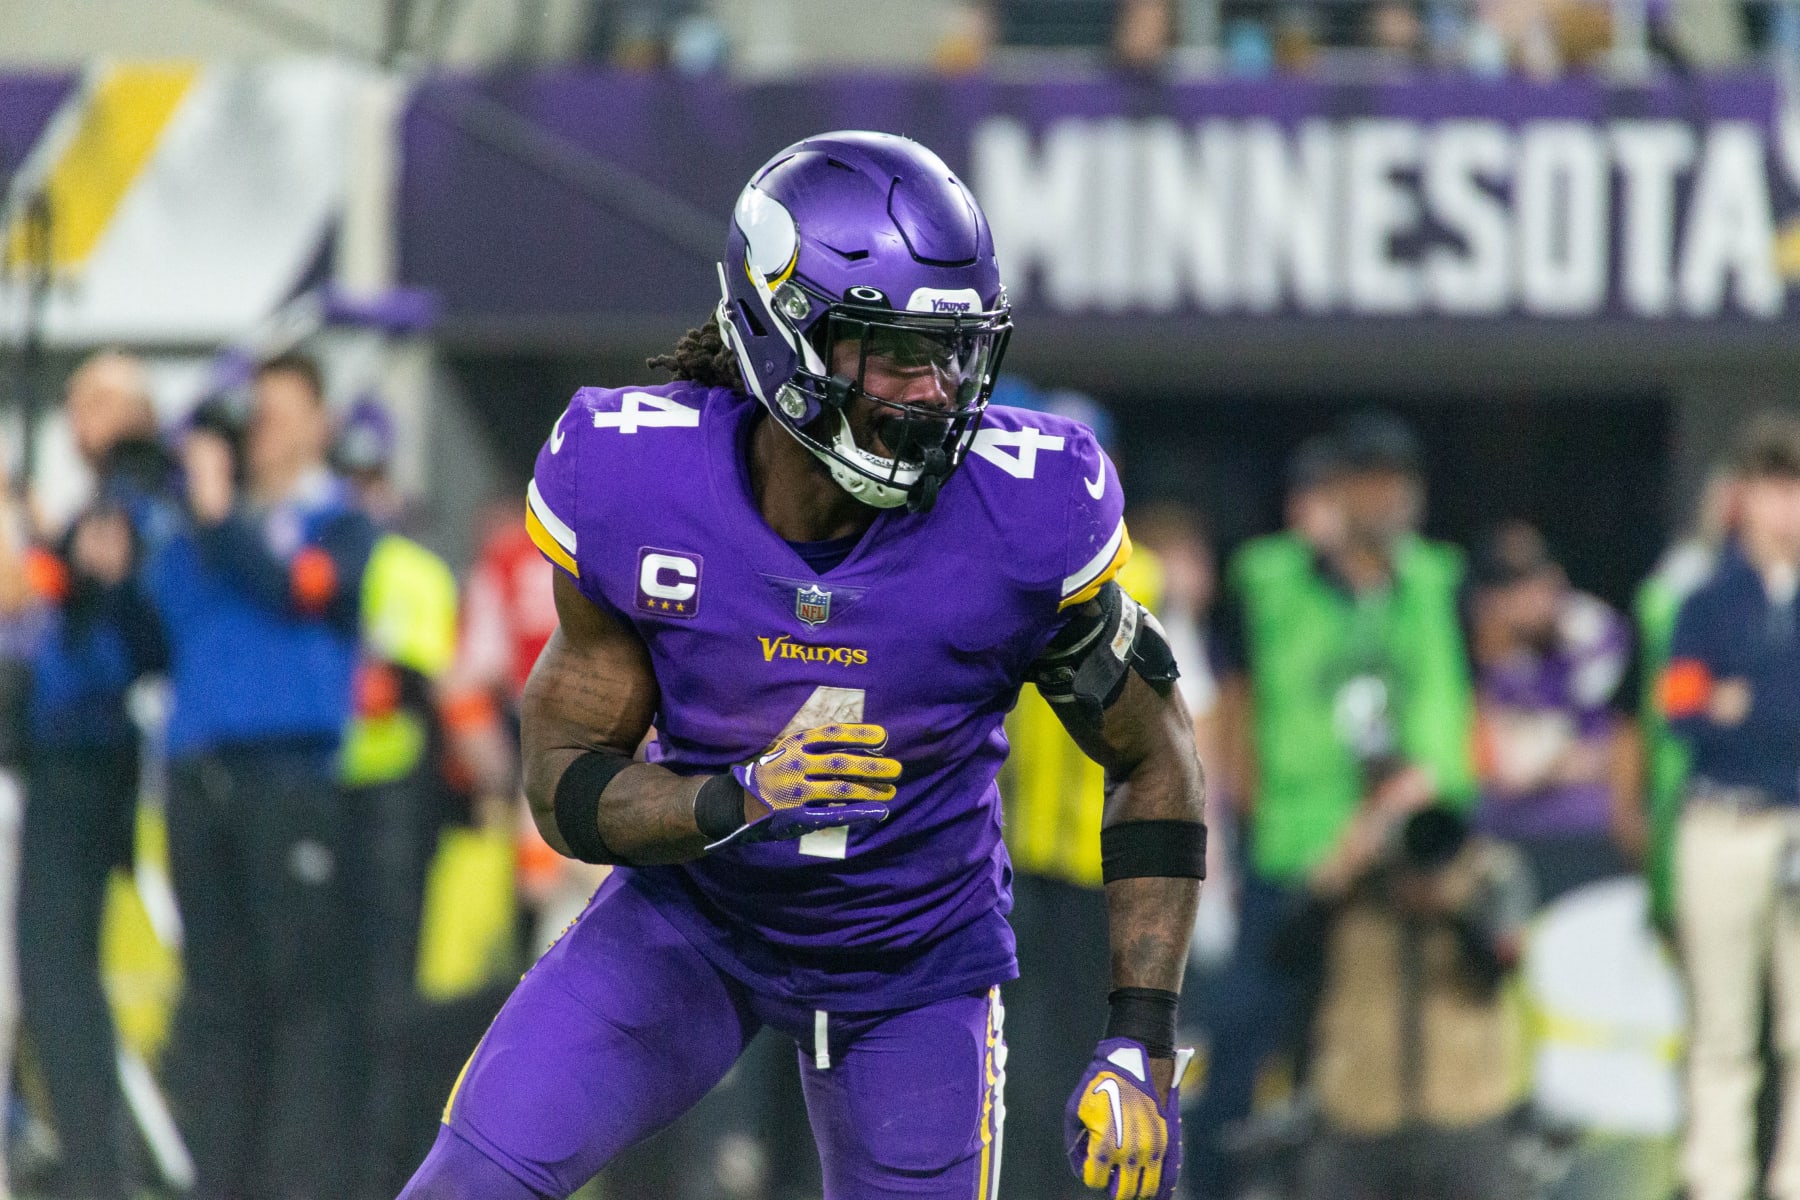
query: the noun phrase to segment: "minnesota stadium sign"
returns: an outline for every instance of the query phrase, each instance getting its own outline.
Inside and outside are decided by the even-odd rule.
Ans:
[[[1056,80],[849,78],[766,84],[565,73],[494,81],[433,79],[421,85],[404,124],[401,257],[407,282],[441,289],[453,320],[703,313],[712,302],[710,261],[741,181],[775,149],[823,128],[866,127],[905,133],[938,150],[979,196],[991,219],[1013,301],[1021,316],[1452,320],[1457,322],[1773,323],[1800,306],[1800,113],[1772,77],[1668,78],[1631,86],[1579,79],[1547,84],[1423,75],[1399,82]],[[604,168],[606,187],[582,192],[572,171],[535,174],[443,116],[472,93]],[[685,239],[667,217],[690,213]]]
[[[1039,134],[1014,117],[995,115],[977,125],[971,143],[972,184],[990,215],[1016,296],[1066,311],[1167,311],[1187,307],[1220,313],[1585,317],[1614,312],[1643,317],[1781,316],[1788,302],[1786,275],[1800,270],[1800,225],[1779,224],[1776,169],[1788,170],[1783,122],[1536,116],[1510,123],[1490,117],[1305,119],[1285,125],[1267,118],[1071,118],[1052,122]]]

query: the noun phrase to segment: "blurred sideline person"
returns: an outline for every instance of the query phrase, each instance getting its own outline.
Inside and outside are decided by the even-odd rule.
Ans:
[[[1204,1196],[1230,1196],[1231,1174],[1222,1139],[1228,1126],[1250,1115],[1258,1074],[1270,1054],[1297,1039],[1298,991],[1272,968],[1271,942],[1306,878],[1337,848],[1355,814],[1366,807],[1391,823],[1436,798],[1456,806],[1472,800],[1473,689],[1459,612],[1464,573],[1461,551],[1418,536],[1424,504],[1421,453],[1409,427],[1384,413],[1361,413],[1342,423],[1328,444],[1308,443],[1303,484],[1306,527],[1248,542],[1231,562],[1219,629],[1226,786],[1243,811],[1247,849],[1237,946],[1208,1007],[1209,1054],[1205,1084],[1192,1120],[1194,1179]]]
[[[1651,892],[1651,914],[1655,929],[1671,936],[1674,926],[1674,847],[1689,759],[1687,748],[1670,730],[1659,700],[1659,683],[1666,668],[1677,615],[1684,600],[1711,576],[1722,548],[1736,525],[1738,482],[1733,462],[1726,462],[1710,472],[1703,486],[1690,528],[1665,551],[1654,572],[1640,587],[1633,602],[1640,648],[1638,717],[1641,734],[1644,822],[1647,827],[1645,869]]]
[[[108,350],[86,360],[68,380],[65,410],[77,449],[96,480],[95,494],[66,531],[51,537],[51,547],[20,555],[16,529],[7,529],[0,607],[13,614],[15,602],[36,601],[49,621],[33,656],[29,703],[29,767],[18,918],[25,1027],[36,1051],[61,1149],[58,1194],[120,1200],[131,1192],[126,1111],[117,1069],[115,1028],[100,976],[100,938],[109,877],[114,868],[132,869],[141,740],[128,711],[127,692],[134,679],[165,667],[161,635],[135,579],[140,533],[174,466],[160,444],[143,365],[131,356]]]
[[[1273,950],[1278,964],[1307,980],[1313,1007],[1310,1084],[1319,1105],[1323,1128],[1307,1152],[1301,1200],[1525,1200],[1529,1193],[1510,1153],[1510,1113],[1520,1099],[1518,1062],[1525,1041],[1521,1014],[1503,991],[1533,905],[1529,876],[1515,850],[1469,832],[1463,818],[1445,807],[1426,807],[1397,824],[1372,805],[1357,814],[1338,847],[1310,876],[1305,901],[1280,930]]]
[[[260,364],[253,379],[253,412],[240,441],[218,423],[196,424],[183,442],[183,521],[151,553],[143,575],[168,638],[171,660],[168,823],[173,880],[183,923],[183,987],[165,1069],[204,1200],[241,1196],[331,1197],[345,1194],[344,1103],[350,1073],[344,967],[349,954],[340,871],[345,824],[336,758],[350,713],[363,573],[375,532],[324,464],[331,428],[317,366],[303,355],[286,354]]]
[[[339,432],[333,457],[351,485],[358,505],[380,530],[370,550],[360,594],[361,653],[356,675],[354,711],[342,749],[346,834],[338,843],[350,941],[347,988],[355,1056],[361,1064],[343,1106],[351,1113],[347,1159],[356,1169],[349,1196],[391,1198],[404,1185],[418,1151],[407,1125],[413,1115],[410,1091],[417,1083],[411,1044],[421,1021],[417,977],[427,874],[445,806],[439,773],[443,739],[437,718],[435,688],[456,654],[457,582],[441,558],[391,528],[407,508],[390,475],[392,425],[375,401],[358,403]]]
[[[1713,575],[1681,605],[1660,693],[1672,730],[1691,750],[1691,775],[1677,837],[1676,919],[1692,1014],[1687,1125],[1682,1167],[1690,1200],[1740,1200],[1756,1191],[1755,1108],[1762,1072],[1758,1049],[1766,993],[1773,1003],[1772,1028],[1781,1067],[1779,1134],[1765,1189],[1774,1200],[1800,1199],[1800,735],[1800,619],[1795,600],[1800,578],[1800,415],[1783,411],[1755,418],[1743,433],[1738,452],[1738,536],[1721,551]]]
[[[1545,904],[1584,884],[1628,872],[1642,845],[1641,807],[1635,779],[1638,753],[1629,725],[1634,688],[1622,686],[1632,658],[1626,621],[1597,597],[1574,591],[1537,530],[1522,522],[1508,522],[1490,533],[1477,556],[1474,635],[1478,677],[1478,744],[1482,789],[1478,817],[1482,830],[1521,849],[1541,899]]]

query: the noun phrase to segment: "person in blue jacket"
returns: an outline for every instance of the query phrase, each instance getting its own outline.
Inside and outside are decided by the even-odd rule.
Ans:
[[[184,521],[150,553],[142,578],[167,638],[170,659],[169,826],[171,868],[184,928],[184,984],[167,1065],[167,1083],[197,1171],[197,1197],[330,1197],[342,1194],[341,1098],[352,1070],[342,959],[347,941],[339,866],[345,825],[335,768],[339,741],[351,713],[361,578],[376,532],[325,463],[332,428],[317,364],[297,353],[262,362],[254,377],[251,416],[241,439],[212,421],[195,424],[182,445]]]
[[[1677,830],[1675,890],[1676,920],[1693,1021],[1687,1060],[1689,1104],[1681,1165],[1691,1200],[1734,1200],[1765,1191],[1776,1200],[1800,1199],[1800,601],[1800,413],[1766,413],[1748,426],[1738,448],[1738,536],[1722,550],[1712,576],[1686,598],[1679,611],[1658,697],[1671,731],[1690,750],[1691,771]],[[1766,1003],[1773,1007],[1771,1024],[1780,1068],[1778,1138],[1766,1181],[1760,1181],[1754,1148],[1763,1071],[1760,1047]]]
[[[161,634],[134,579],[134,566],[156,497],[164,491],[173,466],[159,442],[142,362],[113,350],[89,358],[68,380],[65,411],[78,451],[96,477],[92,499],[60,536],[24,552],[8,537],[0,573],[20,586],[0,589],[0,613],[37,622],[25,707],[26,795],[18,918],[23,1025],[36,1051],[61,1150],[60,1172],[50,1181],[58,1194],[120,1200],[131,1194],[125,1106],[116,1065],[116,1035],[100,977],[100,939],[108,878],[116,867],[132,867],[141,738],[127,708],[127,691],[138,676],[163,669]]]

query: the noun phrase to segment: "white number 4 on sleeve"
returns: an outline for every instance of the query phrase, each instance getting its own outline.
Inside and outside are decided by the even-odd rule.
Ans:
[[[622,406],[618,412],[602,411],[593,413],[594,428],[616,428],[623,434],[635,433],[642,428],[665,428],[698,427],[701,415],[698,409],[667,398],[644,392],[629,392],[623,398]]]
[[[1064,449],[1065,439],[1061,436],[1044,434],[1031,426],[1014,431],[992,428],[978,429],[970,446],[971,451],[1002,469],[1015,479],[1034,479],[1038,450],[1057,451]]]

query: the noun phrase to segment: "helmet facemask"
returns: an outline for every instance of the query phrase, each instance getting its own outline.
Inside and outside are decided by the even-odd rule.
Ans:
[[[880,509],[906,505],[911,512],[928,512],[942,486],[966,456],[990,396],[1011,327],[1005,303],[994,312],[923,314],[857,304],[832,304],[807,332],[810,359],[778,393],[775,407],[789,431],[827,466],[836,482],[858,500]],[[927,374],[935,380],[940,402],[906,401],[880,393],[912,389],[912,381]],[[804,428],[795,419],[810,409],[822,415]],[[816,363],[825,367],[825,373],[808,369]],[[799,286],[790,280],[783,292]]]

